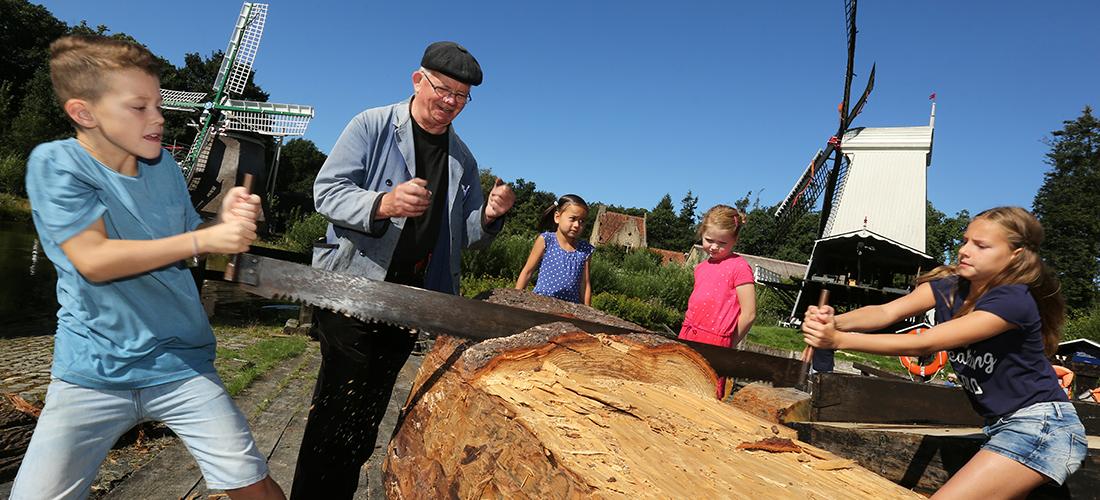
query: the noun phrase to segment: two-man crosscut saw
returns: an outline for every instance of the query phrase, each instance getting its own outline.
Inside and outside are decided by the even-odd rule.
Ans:
[[[304,265],[252,254],[240,254],[237,260],[236,281],[246,291],[267,298],[296,301],[340,313],[368,322],[382,322],[403,328],[478,340],[509,336],[539,325],[565,321],[588,333],[626,334],[638,331],[591,321],[516,308],[362,277],[340,274]],[[785,385],[782,381],[797,379],[800,365],[797,361],[693,342],[677,340],[697,351],[720,376],[772,380],[778,385]]]

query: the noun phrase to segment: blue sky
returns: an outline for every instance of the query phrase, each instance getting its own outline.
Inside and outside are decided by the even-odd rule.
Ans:
[[[456,122],[456,128],[482,165],[507,180],[525,178],[558,195],[573,191],[589,200],[650,208],[667,192],[677,204],[689,189],[698,196],[701,211],[716,203],[730,203],[751,190],[767,206],[781,200],[813,154],[835,132],[845,64],[844,2],[621,1],[343,2],[273,0],[256,63],[257,81],[278,102],[315,105],[317,116],[306,135],[327,153],[349,119],[362,109],[392,103],[411,94],[411,77],[428,42],[447,39],[461,42],[481,61],[486,81],[473,90],[474,99]],[[928,124],[931,92],[938,93],[933,161],[928,173],[928,198],[947,214],[1005,204],[1029,207],[1047,169],[1043,140],[1087,106],[1100,107],[1100,2],[1085,0],[1054,2],[983,1],[861,2],[853,95],[860,93],[873,62],[878,64],[875,91],[855,126],[907,126]],[[84,20],[130,34],[179,66],[186,52],[209,53],[224,49],[241,4],[233,1],[193,0],[159,8],[148,2],[61,0],[42,3],[60,19],[72,25]]]

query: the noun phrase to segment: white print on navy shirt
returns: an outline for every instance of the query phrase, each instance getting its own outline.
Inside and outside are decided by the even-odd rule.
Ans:
[[[992,374],[995,366],[999,360],[989,352],[980,355],[976,355],[972,349],[968,349],[964,352],[950,352],[949,357],[952,364],[961,364],[966,366],[975,371],[983,371],[988,374]],[[957,374],[959,379],[960,385],[973,394],[984,394],[978,382],[961,374]]]

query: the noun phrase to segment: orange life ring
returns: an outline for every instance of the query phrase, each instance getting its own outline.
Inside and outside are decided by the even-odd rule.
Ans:
[[[900,363],[913,375],[924,377],[931,377],[946,365],[948,361],[948,355],[946,351],[939,351],[933,355],[931,363],[924,365],[920,364],[918,360],[913,357],[905,356],[899,356]],[[911,334],[919,334],[929,330],[926,328],[916,328],[906,333]]]

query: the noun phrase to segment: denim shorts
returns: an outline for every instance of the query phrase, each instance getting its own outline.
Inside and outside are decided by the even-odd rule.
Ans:
[[[205,374],[178,381],[135,390],[108,390],[85,388],[54,378],[48,387],[45,405],[14,483],[10,498],[14,500],[33,498],[87,498],[100,466],[119,437],[139,422],[162,421],[180,438],[198,464],[209,488],[222,490],[239,488],[256,483],[269,475],[266,460],[257,447],[244,416],[229,396],[216,374]]]
[[[1084,428],[1072,404],[1068,402],[1045,402],[1031,405],[1000,418],[983,428],[983,432],[990,438],[981,448],[1010,458],[1044,475],[1058,485],[1063,484],[1067,477],[1080,467],[1087,453],[1087,440]]]

